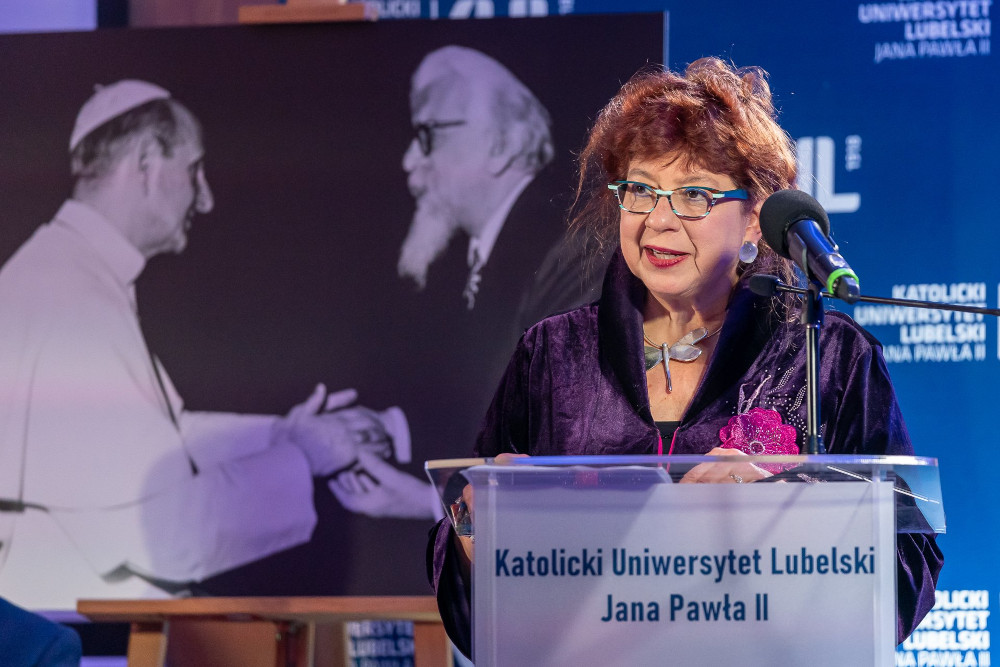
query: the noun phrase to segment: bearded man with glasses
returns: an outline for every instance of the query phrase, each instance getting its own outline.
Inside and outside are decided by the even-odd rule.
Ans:
[[[397,268],[400,277],[412,279],[420,291],[427,287],[429,267],[444,254],[454,236],[462,233],[468,240],[457,268],[446,289],[469,310],[480,309],[485,301],[492,307],[498,298],[516,301],[542,257],[533,257],[534,248],[546,248],[560,233],[560,211],[529,188],[538,173],[552,161],[554,154],[549,114],[533,93],[503,65],[481,52],[464,47],[447,46],[427,54],[413,76],[410,100],[414,137],[402,158],[410,192],[416,201],[416,211],[401,249]]]

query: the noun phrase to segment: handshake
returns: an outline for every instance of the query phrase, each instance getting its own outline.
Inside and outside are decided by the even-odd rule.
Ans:
[[[389,462],[409,463],[411,459],[411,443],[408,423],[402,410],[397,407],[376,411],[356,404],[358,393],[352,389],[329,393],[321,383],[308,398],[276,422],[271,443],[288,443],[298,448],[308,461],[311,474],[326,481],[336,497],[349,510],[375,516],[390,516],[427,519],[433,515],[434,497],[429,485],[393,467]]]
[[[319,384],[307,400],[296,406],[276,424],[272,442],[286,442],[299,448],[308,460],[311,473],[315,477],[327,478],[341,474],[357,464],[363,451],[384,460],[393,458],[399,463],[408,463],[411,457],[409,430],[405,415],[397,406],[380,412],[355,404],[358,394],[352,388],[329,394],[324,385]]]

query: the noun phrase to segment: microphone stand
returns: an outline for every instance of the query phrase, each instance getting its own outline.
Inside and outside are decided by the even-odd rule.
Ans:
[[[819,380],[820,348],[819,335],[824,313],[823,298],[837,298],[834,294],[820,290],[818,283],[811,282],[808,288],[793,287],[782,283],[777,277],[768,275],[751,276],[751,290],[762,296],[772,296],[777,292],[788,292],[805,296],[802,321],[806,328],[807,348],[807,421],[806,454],[823,454],[825,450],[819,430],[820,426]],[[938,310],[1000,316],[1000,309],[894,298],[858,296],[854,301]]]
[[[822,440],[819,395],[820,381],[819,377],[820,355],[820,329],[823,323],[824,310],[823,295],[817,283],[811,282],[807,290],[802,290],[805,298],[802,320],[806,330],[806,349],[807,373],[806,377],[807,395],[807,421],[806,454],[825,454],[826,450]]]

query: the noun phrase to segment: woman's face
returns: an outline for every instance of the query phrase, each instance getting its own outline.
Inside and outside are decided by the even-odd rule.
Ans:
[[[620,236],[623,255],[632,273],[640,279],[654,298],[669,309],[687,308],[708,309],[724,308],[736,279],[739,247],[746,241],[757,243],[761,237],[758,218],[759,206],[745,216],[743,201],[725,200],[715,204],[707,217],[693,220],[678,218],[665,196],[660,198],[652,212],[643,215],[620,210]],[[709,172],[683,160],[667,158],[632,161],[625,180],[641,182],[660,190],[674,190],[687,186],[700,186],[723,191],[737,189],[731,176]]]

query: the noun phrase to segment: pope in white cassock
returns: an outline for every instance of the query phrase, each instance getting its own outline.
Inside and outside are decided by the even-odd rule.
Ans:
[[[134,282],[152,256],[183,251],[193,216],[212,210],[213,198],[204,172],[201,129],[194,116],[160,87],[133,79],[99,88],[80,110],[70,141],[74,189],[50,223],[41,226],[0,270],[0,542],[0,595],[32,608],[62,609],[85,597],[140,597],[180,591],[189,584],[309,540],[315,524],[312,477],[330,477],[334,493],[352,510],[380,516],[430,517],[432,496],[428,486],[383,461],[392,440],[409,438],[399,410],[380,413],[355,405],[352,391],[328,397],[322,385],[285,417],[187,412],[165,371],[148,350],[138,323]],[[381,480],[379,495],[364,496],[372,474]]]

